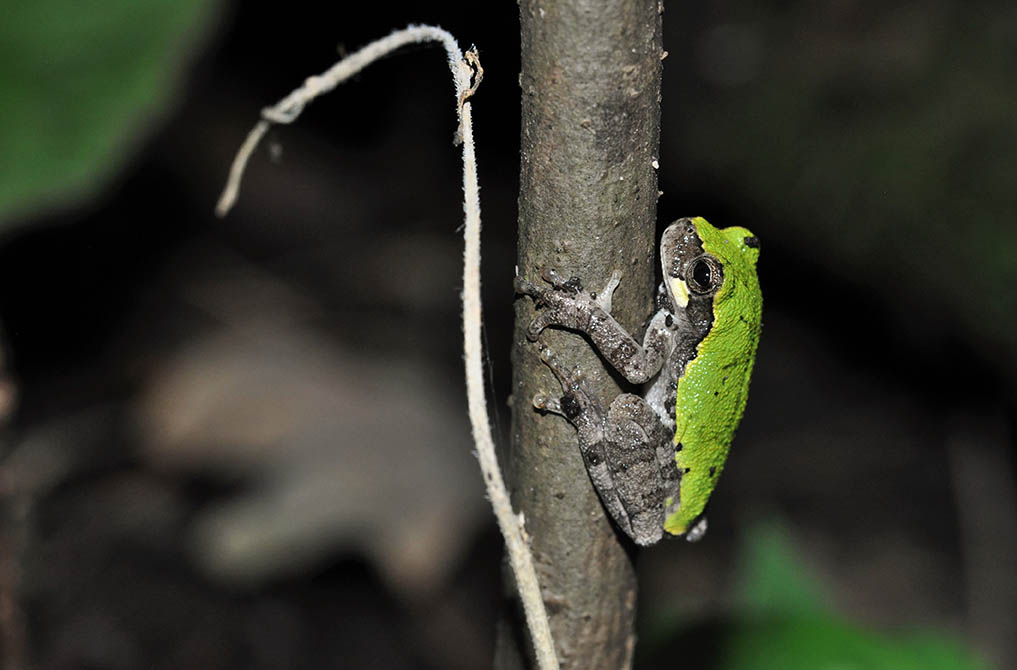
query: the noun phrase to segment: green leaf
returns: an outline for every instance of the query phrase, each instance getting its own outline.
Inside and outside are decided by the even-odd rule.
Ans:
[[[817,583],[805,574],[802,566],[794,560],[788,537],[778,524],[758,524],[751,528],[744,543],[739,580],[739,600],[741,614],[753,616],[787,616],[810,615],[826,612],[828,599],[824,597]]]
[[[84,196],[106,182],[129,157],[136,141],[171,100],[185,59],[211,19],[214,3],[207,0],[42,0],[6,3],[0,25],[0,163],[0,228],[44,204],[63,203]]]
[[[908,634],[892,636],[865,631],[829,617],[805,618],[793,617],[746,623],[737,627],[722,650],[722,659],[717,667],[727,670],[971,670],[988,667],[977,662],[959,643],[929,634]]]
[[[967,670],[988,668],[958,642],[945,635],[929,632],[886,633],[867,630],[844,620],[830,610],[817,583],[794,557],[787,535],[776,524],[757,526],[750,531],[744,552],[740,597],[741,609],[720,645],[717,667],[726,670]]]

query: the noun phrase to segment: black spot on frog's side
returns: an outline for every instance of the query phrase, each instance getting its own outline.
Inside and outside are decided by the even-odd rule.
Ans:
[[[709,471],[709,475],[711,478],[715,476],[716,472],[716,466],[710,466]]]
[[[684,469],[684,473],[687,474],[691,471],[691,467],[687,467]]]
[[[680,442],[679,442],[676,447],[675,451],[678,452],[682,451],[683,449],[683,444]]]
[[[564,415],[569,421],[574,421],[582,412],[582,408],[575,398],[572,394],[566,394],[561,398],[560,403],[561,408]]]

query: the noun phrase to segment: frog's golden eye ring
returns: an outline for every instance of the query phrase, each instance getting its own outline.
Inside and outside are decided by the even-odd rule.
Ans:
[[[703,296],[713,293],[721,286],[723,279],[722,269],[715,259],[710,256],[704,255],[693,259],[686,268],[686,282],[691,293],[699,296]]]

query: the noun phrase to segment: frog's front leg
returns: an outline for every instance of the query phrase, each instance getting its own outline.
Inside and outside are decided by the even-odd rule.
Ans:
[[[547,327],[561,327],[585,334],[607,361],[631,383],[640,384],[646,382],[659,372],[668,353],[668,346],[672,340],[665,319],[654,319],[645,334],[642,346],[609,314],[611,294],[618,282],[619,276],[617,271],[601,295],[590,294],[583,291],[578,279],[574,278],[564,281],[552,270],[545,270],[541,276],[552,287],[544,288],[517,276],[515,282],[516,293],[530,296],[543,309],[529,325],[527,335],[531,341],[536,341],[540,333]]]
[[[591,391],[580,371],[568,369],[547,347],[541,347],[541,359],[553,373],[562,387],[562,398],[556,401],[543,392],[534,397],[534,406],[540,409],[562,415],[577,429],[581,454],[592,482],[605,506],[619,527],[639,545],[655,544],[663,536],[664,519],[677,510],[679,480],[670,433],[644,399],[631,394],[620,394],[607,409]]]

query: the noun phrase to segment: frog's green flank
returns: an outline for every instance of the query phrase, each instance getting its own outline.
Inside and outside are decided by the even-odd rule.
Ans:
[[[761,327],[762,299],[756,271],[759,248],[757,239],[746,228],[734,227],[719,230],[700,217],[693,220],[705,253],[718,261],[723,274],[723,282],[712,298],[712,324],[678,381],[676,406],[675,461],[681,476],[678,509],[665,520],[665,531],[677,535],[684,534],[702,513],[723,469],[733,436],[744,410]]]

